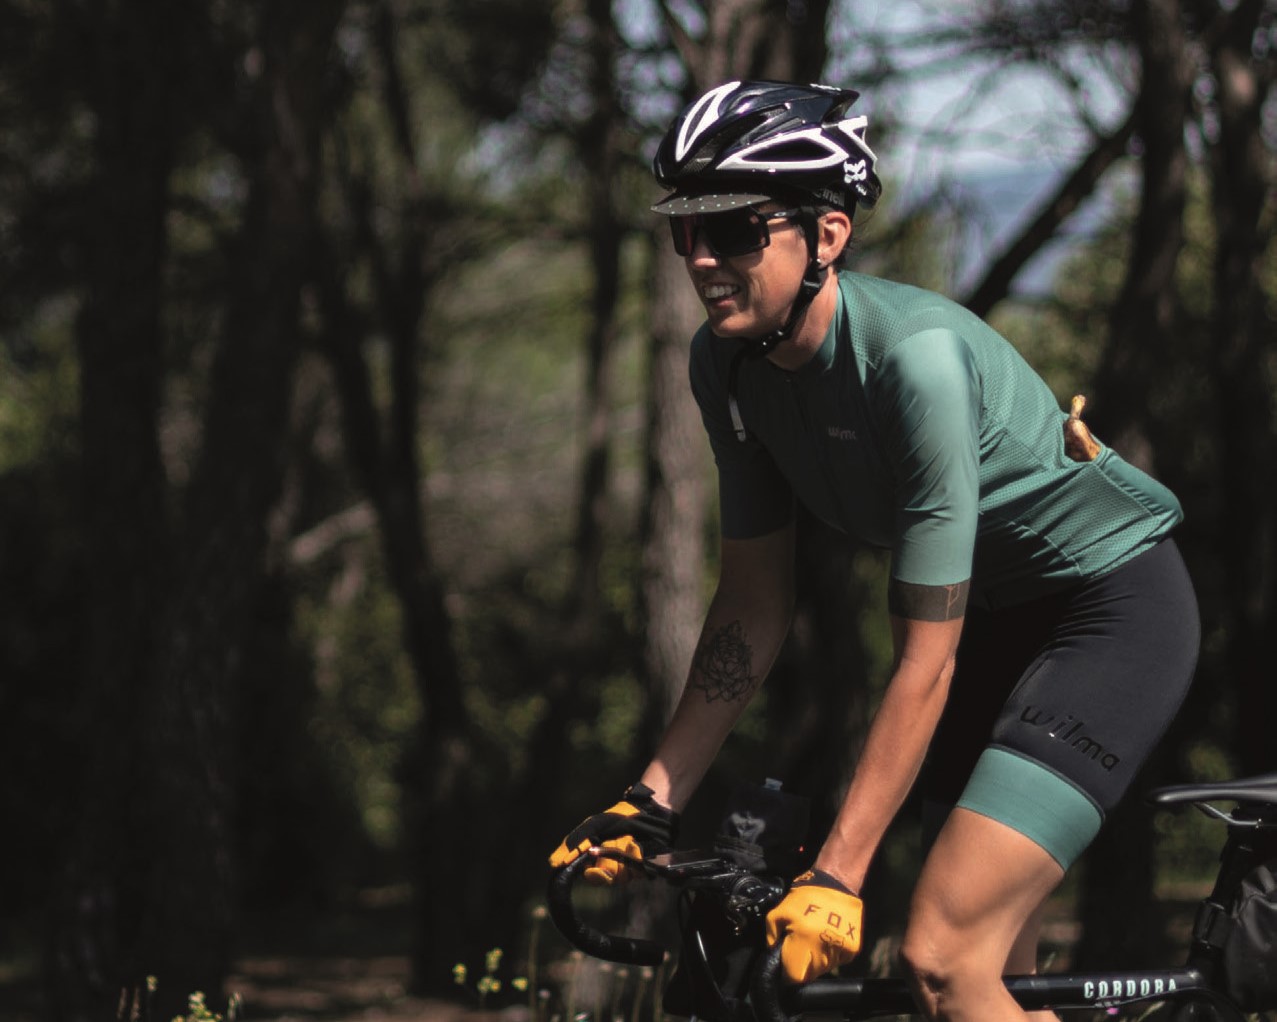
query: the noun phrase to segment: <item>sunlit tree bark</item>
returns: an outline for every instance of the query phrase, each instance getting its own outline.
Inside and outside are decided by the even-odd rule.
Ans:
[[[645,663],[654,694],[661,693],[655,705],[668,712],[682,689],[707,602],[705,524],[716,493],[704,435],[688,382],[688,343],[704,317],[681,261],[672,251],[664,224],[659,224],[651,283],[651,353],[649,363],[648,489],[649,527],[644,540]],[[804,517],[799,566],[801,595],[795,630],[804,640],[792,643],[774,672],[785,676],[773,688],[787,692],[770,716],[776,739],[775,765],[788,771],[787,781],[828,786],[827,768],[818,782],[814,762],[827,752],[846,765],[854,755],[866,724],[868,697],[863,658],[853,625],[861,614],[863,597],[849,581],[850,558],[822,556],[805,533],[811,523]],[[663,5],[667,30],[683,61],[687,79],[687,97],[728,79],[755,78],[816,82],[822,78],[829,4],[747,3],[721,0],[701,5],[706,29],[700,38],[689,35],[674,4]],[[839,540],[818,529],[825,541],[841,549]],[[836,793],[820,792],[832,801]]]
[[[647,406],[646,467],[641,590],[644,624],[641,634],[643,667],[652,703],[653,730],[668,718],[682,690],[698,636],[706,602],[706,513],[713,491],[712,470],[701,420],[689,390],[687,370],[688,340],[703,318],[703,310],[687,278],[683,260],[674,253],[664,223],[654,233],[650,290],[650,337]]]

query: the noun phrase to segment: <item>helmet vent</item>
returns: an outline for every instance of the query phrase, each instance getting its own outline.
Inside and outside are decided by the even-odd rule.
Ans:
[[[769,193],[783,187],[813,194],[855,195],[857,202],[869,207],[881,191],[874,154],[865,141],[866,117],[847,115],[857,94],[852,90],[816,85],[806,86],[777,82],[730,82],[710,90],[687,107],[667,132],[653,159],[653,172],[660,183],[685,196],[733,189],[740,193]]]
[[[804,140],[798,140],[770,147],[766,151],[766,158],[770,161],[780,164],[798,164],[810,161],[820,161],[827,160],[829,155],[828,148],[816,145]]]

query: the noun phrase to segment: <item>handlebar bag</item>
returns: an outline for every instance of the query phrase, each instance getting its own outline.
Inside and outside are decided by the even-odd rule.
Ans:
[[[1231,917],[1231,926],[1223,942],[1222,962],[1226,987],[1230,995],[1244,1012],[1253,1013],[1277,1007],[1277,859],[1272,859],[1254,868],[1244,877]]]
[[[663,1005],[666,1014],[689,1017],[705,1022],[754,1022],[754,1014],[747,1000],[753,970],[765,944],[765,925],[761,917],[753,917],[738,930],[724,913],[724,892],[701,891],[689,896],[682,920],[681,950],[676,968],[665,990]],[[783,790],[778,780],[761,785],[738,783],[732,787],[712,846],[715,853],[758,875],[792,876],[802,868],[803,845],[809,824],[809,798]]]
[[[740,782],[733,787],[713,842],[713,849],[748,869],[791,876],[800,871],[798,866],[809,826],[810,800],[805,796],[782,790],[779,782],[770,780],[763,787]]]

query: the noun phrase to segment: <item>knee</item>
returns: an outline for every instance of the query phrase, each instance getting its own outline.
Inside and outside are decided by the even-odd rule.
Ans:
[[[919,1007],[929,1019],[939,1018],[941,1003],[947,999],[953,984],[952,961],[937,946],[931,934],[921,933],[912,925],[906,932],[899,953],[901,967],[911,987]]]
[[[909,925],[900,950],[900,962],[920,1011],[930,1020],[980,1017],[1001,991],[1001,969],[991,963],[991,959],[962,935],[933,923],[926,925]]]

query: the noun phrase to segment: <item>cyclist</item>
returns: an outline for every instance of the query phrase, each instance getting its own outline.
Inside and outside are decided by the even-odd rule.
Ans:
[[[691,380],[717,464],[722,530],[719,578],[681,698],[647,769],[617,804],[576,827],[550,858],[558,866],[602,842],[649,854],[672,842],[679,815],[787,636],[794,599],[794,500],[850,535],[891,550],[888,607],[895,651],[891,675],[833,827],[813,862],[767,919],[789,981],[804,982],[850,959],[860,947],[862,906],[858,897],[871,857],[919,774],[930,844],[911,904],[901,956],[921,1011],[933,1018],[1024,1018],[1001,984],[1002,974],[1034,970],[1040,907],[1113,809],[1182,702],[1195,665],[1200,627],[1192,587],[1170,534],[1183,515],[1171,492],[1097,442],[1008,343],[979,318],[937,294],[841,269],[857,208],[871,208],[882,191],[863,116],[852,114],[853,90],[769,82],[733,82],[711,89],[678,115],[658,149],[653,172],[670,194],[658,204],[709,318],[691,344]],[[615,863],[599,860],[596,878],[617,879]]]

